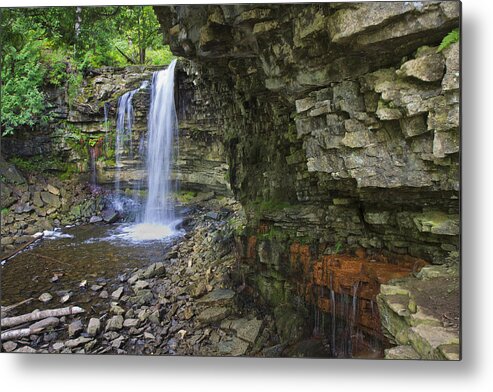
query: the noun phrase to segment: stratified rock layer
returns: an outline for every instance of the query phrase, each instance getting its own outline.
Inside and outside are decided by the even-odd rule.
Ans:
[[[237,246],[243,276],[262,300],[275,308],[287,303],[316,303],[322,311],[330,311],[330,295],[358,297],[359,316],[350,322],[378,328],[378,315],[373,305],[381,283],[417,271],[425,262],[442,264],[459,246],[459,44],[455,43],[439,53],[437,48],[444,36],[458,25],[460,4],[455,2],[413,2],[371,3],[335,3],[311,5],[274,5],[270,4],[155,7],[165,38],[175,53],[191,61],[185,68],[202,100],[190,100],[188,110],[204,114],[203,121],[218,124],[229,166],[229,180],[234,194],[246,209],[247,234],[238,237]],[[342,251],[344,266],[338,267],[333,256]]]

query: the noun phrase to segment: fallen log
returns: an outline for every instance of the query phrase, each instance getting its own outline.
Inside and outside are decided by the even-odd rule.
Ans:
[[[0,321],[1,327],[4,328],[14,326],[28,322],[36,321],[50,317],[58,317],[83,313],[85,309],[75,306],[71,306],[69,307],[39,311],[36,311],[26,314],[18,316],[2,318]]]
[[[59,323],[59,319],[55,317],[49,317],[35,323],[28,328],[17,329],[13,330],[6,331],[1,333],[0,337],[1,341],[4,341],[18,339],[25,337],[27,337],[31,335],[40,333],[46,330],[46,329],[56,327]]]
[[[1,258],[0,262],[6,261],[7,260],[13,257],[33,243],[43,237],[35,237],[23,244],[19,247],[4,257]]]
[[[5,341],[19,339],[25,337],[31,336],[31,332],[30,328],[25,328],[23,329],[11,330],[6,332],[2,332],[1,335],[1,342]]]
[[[1,306],[1,311],[2,315],[8,313],[18,307],[25,304],[28,304],[33,301],[33,298],[28,298],[28,299],[21,301],[18,303],[11,305],[5,306]]]

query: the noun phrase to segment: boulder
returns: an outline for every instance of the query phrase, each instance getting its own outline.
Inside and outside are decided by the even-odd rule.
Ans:
[[[253,344],[257,339],[260,333],[263,322],[260,320],[254,319],[250,320],[244,319],[234,320],[231,324],[231,329],[235,330],[237,335],[240,339],[244,340],[249,343]]]
[[[112,317],[108,320],[106,324],[105,331],[115,331],[119,330],[123,328],[123,324],[124,320],[122,315],[117,315]]]
[[[43,202],[55,208],[59,208],[61,206],[61,202],[59,197],[58,196],[48,192],[41,192],[40,195]]]
[[[124,289],[123,287],[119,287],[119,288],[112,292],[111,295],[112,299],[116,301],[119,300],[123,293]]]
[[[83,331],[84,327],[81,320],[79,319],[76,320],[69,324],[68,331],[69,337],[74,337],[81,333]]]
[[[87,343],[91,341],[92,339],[93,338],[89,338],[80,336],[79,338],[69,340],[64,343],[65,347],[70,348],[75,348]]]
[[[116,210],[112,209],[106,209],[102,212],[101,216],[103,221],[109,224],[115,223],[118,219],[119,218],[119,214]]]
[[[38,299],[42,302],[45,303],[46,303],[52,300],[53,296],[49,293],[44,293],[40,295]]]
[[[434,48],[432,52],[412,60],[407,61],[403,64],[398,72],[399,76],[413,77],[422,81],[429,82],[433,82],[441,80],[444,74],[445,68],[445,61],[443,55],[435,52]]]
[[[89,321],[87,328],[87,334],[90,336],[96,336],[99,332],[101,328],[101,323],[99,319],[97,318],[91,318]]]
[[[221,307],[216,306],[207,308],[197,315],[197,320],[203,324],[209,324],[221,321],[225,318],[230,314],[230,309],[226,307]]]

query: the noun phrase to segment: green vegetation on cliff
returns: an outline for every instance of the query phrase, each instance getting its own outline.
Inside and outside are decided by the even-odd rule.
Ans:
[[[173,57],[168,47],[163,44],[157,19],[151,6],[120,6],[116,7],[60,7],[38,8],[10,8],[0,9],[0,40],[2,44],[0,49],[1,67],[1,114],[2,136],[13,134],[20,127],[44,126],[50,119],[46,93],[50,87],[65,87],[70,101],[75,98],[82,79],[82,75],[87,69],[104,66],[125,66],[131,64],[143,64],[162,65],[169,64]]]

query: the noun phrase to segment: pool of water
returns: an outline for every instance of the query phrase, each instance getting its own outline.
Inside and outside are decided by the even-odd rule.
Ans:
[[[35,299],[32,303],[19,309],[27,312],[35,309],[52,308],[63,306],[60,301],[64,294],[71,292],[72,296],[68,304],[97,306],[97,296],[91,289],[91,284],[103,285],[109,293],[119,285],[119,276],[130,273],[135,269],[144,267],[155,262],[162,261],[167,251],[181,236],[182,232],[176,232],[172,235],[160,240],[146,241],[129,240],[128,233],[130,226],[122,224],[114,225],[97,224],[68,228],[51,238],[46,237],[38,241],[25,251],[6,261],[2,267],[2,305],[5,306],[16,303],[31,297]],[[46,305],[36,300],[42,292],[49,292],[54,298]],[[85,285],[80,286],[82,281],[86,281]]]

